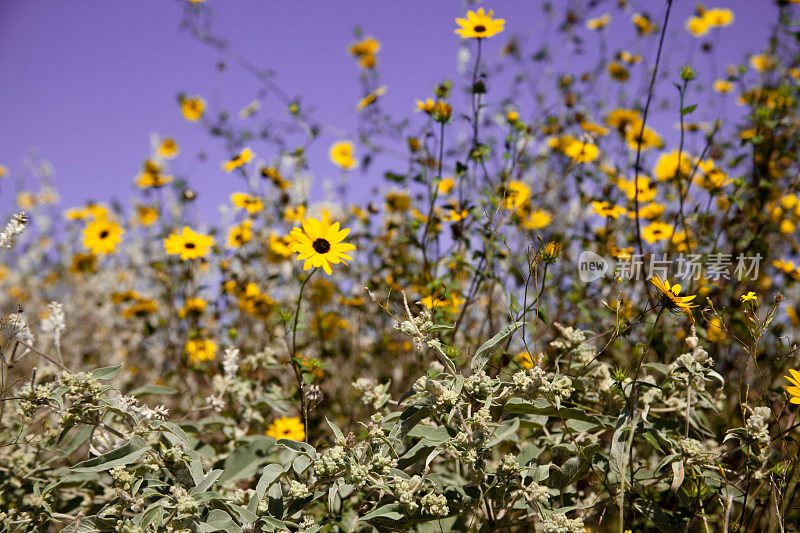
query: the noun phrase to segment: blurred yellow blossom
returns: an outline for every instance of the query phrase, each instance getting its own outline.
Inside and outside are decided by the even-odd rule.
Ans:
[[[181,112],[186,119],[190,121],[199,121],[203,114],[205,109],[205,100],[198,96],[192,96],[190,97],[184,97],[180,99]]]
[[[303,424],[299,418],[295,417],[282,417],[274,420],[269,426],[265,434],[276,439],[285,439],[295,441],[305,441],[305,432]]]
[[[376,53],[380,50],[381,46],[379,41],[372,37],[367,37],[362,40],[353,44],[349,48],[349,52],[358,59],[360,66],[365,69],[370,69],[376,67]]]
[[[120,225],[105,218],[90,222],[84,230],[84,246],[89,249],[94,253],[112,253],[121,239],[121,235],[125,232]]]
[[[507,209],[515,209],[524,205],[528,200],[530,198],[531,192],[530,188],[524,183],[516,181],[512,181],[508,185],[504,193],[502,200],[502,206]]]
[[[240,167],[249,162],[253,159],[255,155],[250,148],[244,148],[241,152],[232,158],[228,161],[222,163],[222,169],[226,172],[230,172],[235,169]]]
[[[674,229],[672,225],[659,221],[655,221],[642,229],[642,238],[646,240],[649,243],[653,243],[662,240],[668,239],[673,235]]]
[[[259,212],[264,209],[264,204],[261,198],[257,196],[253,196],[248,194],[239,192],[231,195],[231,201],[234,206],[241,209],[245,209],[248,213],[252,215]]]
[[[329,151],[329,156],[331,161],[340,167],[346,170],[352,169],[357,165],[357,161],[353,158],[354,147],[352,143],[348,141],[339,141],[332,145]]]
[[[252,240],[252,228],[253,222],[250,220],[244,220],[239,224],[232,227],[229,232],[227,246],[230,248],[237,248]]]
[[[586,28],[590,30],[598,30],[606,27],[610,23],[611,19],[611,15],[607,13],[599,17],[587,20],[586,24]]]
[[[215,359],[216,345],[213,341],[202,339],[191,339],[185,343],[185,352],[189,355],[189,359],[192,364],[196,364],[200,362],[212,360]]]
[[[161,141],[158,147],[157,152],[161,157],[168,159],[174,158],[179,152],[179,148],[175,140],[171,138],[166,138]]]
[[[194,232],[190,227],[184,226],[181,233],[173,233],[163,241],[167,254],[174,255],[180,255],[181,260],[186,260],[204,257],[209,251],[214,242],[212,237],[199,233]]]

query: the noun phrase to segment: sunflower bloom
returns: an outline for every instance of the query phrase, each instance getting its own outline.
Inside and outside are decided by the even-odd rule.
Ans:
[[[195,297],[196,298],[188,298],[185,302],[184,306],[178,312],[179,317],[184,318],[188,316],[199,316],[204,312],[207,306],[207,303],[204,299]]]
[[[586,28],[590,30],[599,30],[604,28],[610,23],[611,19],[611,14],[605,14],[599,17],[590,19],[586,22]]]
[[[642,229],[642,238],[649,243],[653,243],[662,240],[669,239],[674,234],[674,227],[668,223],[659,221],[655,221]]]
[[[189,357],[191,363],[194,364],[204,361],[212,360],[215,358],[216,344],[212,341],[200,339],[191,339],[185,343],[185,350]]]
[[[266,431],[266,435],[279,439],[286,439],[296,441],[305,441],[305,431],[301,420],[297,417],[282,417],[274,420],[268,427]]]
[[[610,217],[614,219],[618,219],[620,215],[624,215],[627,214],[627,209],[621,206],[612,205],[608,202],[602,201],[591,201],[592,208],[592,212],[604,218]]]
[[[756,301],[757,303],[757,298],[756,294],[752,291],[749,291],[749,292],[740,296],[740,300],[743,302],[752,301]]]
[[[791,368],[789,371],[792,376],[784,376],[791,384],[791,386],[785,386],[787,392],[790,396],[790,403],[795,404],[800,404],[800,372]]]
[[[654,32],[656,29],[656,27],[649,18],[648,16],[639,13],[635,13],[632,17],[632,21],[635,26],[637,31],[639,35],[647,35]]]
[[[95,273],[97,270],[97,258],[96,254],[89,252],[91,253],[80,253],[73,256],[72,262],[68,272],[75,274],[90,273]],[[0,267],[0,280],[4,277],[2,274],[2,267]]]
[[[341,141],[332,145],[329,152],[329,156],[332,162],[344,169],[348,170],[353,168],[358,164],[353,156],[353,144],[348,141]]]
[[[694,37],[701,37],[708,33],[710,28],[708,22],[700,17],[695,16],[686,20],[685,25],[686,30]]]
[[[539,209],[531,212],[530,215],[522,220],[522,224],[526,229],[533,230],[544,228],[552,222],[552,216],[549,212]]]
[[[485,12],[483,8],[479,8],[477,12],[469,11],[466,19],[457,18],[456,22],[460,27],[454,31],[458,34],[463,38],[486,38],[491,37],[503,31],[505,22],[505,19],[492,19],[493,11]]]
[[[145,227],[150,226],[156,222],[158,218],[159,214],[158,210],[152,207],[144,205],[136,205],[136,217],[134,220],[135,223]]]
[[[170,138],[166,138],[161,141],[158,147],[157,151],[158,155],[166,159],[171,159],[175,157],[178,153],[179,149],[178,145],[174,139]]]
[[[84,230],[84,246],[92,251],[92,253],[109,253],[113,252],[119,242],[124,231],[120,225],[107,219],[103,218],[90,223]]]
[[[381,45],[379,41],[372,37],[366,37],[366,38],[350,46],[349,51],[353,56],[357,58],[361,67],[365,69],[372,69],[377,65],[376,54],[380,49]]]
[[[710,27],[723,27],[731,25],[734,20],[734,14],[730,9],[724,8],[713,8],[705,11],[702,16],[703,21]]]
[[[241,209],[245,209],[251,215],[263,210],[264,206],[263,201],[258,196],[254,196],[244,193],[235,193],[231,195],[231,201],[234,206]]]
[[[229,233],[227,246],[230,248],[237,248],[252,240],[252,220],[245,220],[240,224],[232,227]]]
[[[662,280],[659,276],[655,275],[649,279],[660,293],[662,303],[670,312],[681,312],[687,315],[694,325],[694,320],[691,309],[698,306],[690,303],[697,295],[687,296],[680,296],[681,284],[670,285],[669,281]]]
[[[348,243],[341,242],[350,232],[349,228],[341,229],[338,222],[330,224],[327,216],[323,216],[321,220],[313,218],[307,218],[302,221],[302,228],[296,226],[290,233],[292,240],[289,246],[292,251],[298,253],[297,259],[304,261],[303,269],[308,270],[312,268],[322,267],[326,274],[332,275],[331,264],[345,263],[345,260],[352,260],[351,256],[346,253],[355,250],[355,245]]]
[[[587,163],[598,159],[599,151],[596,145],[590,142],[586,142],[579,140],[574,140],[568,144],[563,150],[564,154],[571,158],[575,163]]]
[[[194,96],[192,97],[183,97],[180,101],[181,111],[185,119],[194,122],[199,121],[204,112],[206,104],[204,99],[198,96]]]
[[[531,190],[524,182],[512,181],[509,184],[502,198],[502,206],[507,209],[516,209],[521,207],[527,203],[531,195]]]
[[[253,159],[255,155],[250,148],[244,148],[240,153],[228,161],[222,164],[222,169],[226,172],[230,172],[235,169],[240,167],[247,163]]]
[[[361,111],[370,105],[377,101],[378,97],[379,97],[386,93],[387,87],[384,85],[374,90],[369,93],[358,102],[357,106],[357,110]]]
[[[157,312],[158,310],[157,302],[152,299],[139,298],[136,302],[124,310],[121,314],[123,318],[144,318]]]
[[[180,255],[181,260],[186,260],[203,257],[207,254],[214,243],[213,237],[194,232],[191,228],[185,226],[180,234],[174,233],[164,240],[164,244],[167,253],[171,255]]]

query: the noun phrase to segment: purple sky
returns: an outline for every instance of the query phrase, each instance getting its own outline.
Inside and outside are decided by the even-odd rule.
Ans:
[[[253,78],[235,66],[224,76],[214,72],[218,55],[179,29],[184,1],[76,0],[68,2],[36,0],[8,0],[0,4],[0,162],[16,175],[26,154],[35,146],[54,166],[63,208],[89,200],[128,199],[133,192],[133,180],[149,150],[150,132],[175,137],[182,149],[175,169],[186,172],[199,195],[199,210],[211,213],[242,185],[218,169],[223,153],[198,125],[185,122],[177,111],[176,96],[181,91],[205,96],[212,106],[221,104],[235,112],[253,99],[258,85]],[[410,116],[415,98],[428,97],[434,84],[446,77],[456,78],[456,54],[459,41],[453,19],[467,11],[461,2],[418,0],[400,2],[306,1],[207,0],[215,11],[215,32],[228,38],[232,48],[257,65],[274,69],[284,90],[316,108],[317,119],[354,133],[356,124],[355,103],[360,94],[357,68],[345,48],[353,41],[352,28],[359,24],[383,43],[378,59],[383,81],[390,89],[382,101],[397,116]],[[717,68],[720,73],[726,64],[743,61],[746,51],[762,48],[775,14],[774,2],[763,0],[728,0],[724,2],[705,2],[708,7],[730,7],[736,12],[736,24],[722,30],[717,48]],[[540,0],[498,0],[481,4],[506,20],[506,33],[487,42],[486,57],[492,60],[511,34],[535,34],[542,31]],[[671,63],[691,61],[700,69],[710,70],[708,59],[697,52],[699,41],[688,36],[682,26],[695,4],[690,0],[676,0],[667,40]],[[337,176],[337,171],[327,160],[327,148],[335,139],[327,135],[309,155],[316,181]],[[615,16],[609,36],[610,43],[633,41],[629,16]],[[655,0],[631,1],[635,11],[647,11],[658,21],[667,2]],[[11,183],[7,180],[0,184],[0,211],[9,211]],[[606,1],[592,12],[593,17],[612,10],[616,2]],[[378,168],[366,175],[353,177],[380,185]],[[209,153],[208,162],[197,162],[196,153],[202,150]],[[520,107],[531,114],[536,111],[532,102],[521,102]],[[676,92],[662,81],[658,91]],[[265,107],[260,113],[283,112]],[[734,110],[730,101],[723,109]],[[662,122],[668,128],[675,120]],[[274,154],[259,154],[270,160]]]

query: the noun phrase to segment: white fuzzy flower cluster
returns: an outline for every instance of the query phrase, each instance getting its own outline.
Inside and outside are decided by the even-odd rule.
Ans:
[[[305,484],[295,480],[291,480],[289,484],[289,493],[291,497],[296,499],[303,498],[310,496],[311,492],[308,486]]]
[[[406,306],[408,319],[394,326],[395,329],[414,338],[416,348],[421,351],[430,343],[429,334],[435,325],[432,319],[430,311],[426,310],[422,312],[419,316],[414,317],[411,313],[405,300],[405,293],[404,296],[404,302]]]
[[[324,451],[314,462],[314,473],[320,477],[329,477],[343,470],[347,465],[347,455],[344,447],[338,445]]]
[[[464,391],[478,399],[483,399],[489,396],[492,391],[492,379],[482,370],[467,378],[464,383]]]
[[[299,530],[298,528],[298,533],[303,533],[310,530],[317,524],[311,517],[305,517],[303,521],[298,524]]]
[[[770,440],[768,428],[769,420],[772,414],[770,409],[768,407],[760,406],[752,409],[752,415],[746,420],[745,428],[749,437],[763,445],[767,444]]]
[[[230,380],[234,378],[238,370],[238,363],[239,351],[237,348],[227,347],[222,362],[223,371],[226,378]]]
[[[569,519],[565,514],[554,514],[550,517],[545,519],[543,523],[545,533],[584,533],[584,523],[582,518]]]
[[[371,405],[375,409],[379,409],[385,405],[391,396],[387,393],[389,384],[379,384],[375,380],[367,378],[360,378],[351,384],[360,393],[362,403],[366,405]]]
[[[420,504],[424,513],[436,516],[447,516],[449,509],[447,505],[447,498],[443,495],[438,495],[434,493],[429,493],[421,497]]]
[[[44,332],[52,335],[54,344],[59,352],[61,349],[61,337],[66,328],[65,319],[65,315],[62,304],[52,300],[48,305],[49,315],[41,321],[41,327]]]
[[[596,350],[593,344],[586,342],[588,332],[555,322],[554,325],[560,333],[561,337],[550,342],[550,346],[562,352],[563,356],[570,357],[585,364],[592,360],[595,356]]]
[[[123,395],[120,395],[113,398],[113,403],[116,407],[129,413],[137,415],[144,420],[165,420],[170,411],[163,405],[158,405],[154,408],[143,405],[135,398]]]
[[[417,474],[408,479],[397,477],[394,478],[395,484],[394,488],[396,496],[399,502],[408,513],[414,513],[419,507],[415,494],[422,484],[422,479]]]
[[[525,495],[528,500],[533,502],[540,503],[546,503],[549,499],[549,492],[547,487],[543,486],[536,482],[531,482],[525,489]]]
[[[691,326],[691,335],[686,338],[686,342],[693,351],[680,355],[669,367],[670,373],[683,368],[692,374],[700,374],[707,368],[712,366],[714,362],[707,352],[700,346],[695,327]]]
[[[14,214],[8,222],[2,232],[0,232],[0,248],[6,248],[11,249],[14,245],[16,236],[23,232],[28,223],[28,220],[24,212],[19,212],[21,213]]]
[[[27,317],[25,311],[19,311],[9,315],[7,323],[12,330],[12,331],[8,338],[16,337],[22,342],[28,345],[32,345],[35,341],[33,333],[28,325]],[[23,351],[19,352],[21,356],[26,354],[31,350],[25,346]]]
[[[518,475],[526,469],[525,467],[519,464],[513,454],[506,454],[503,458],[497,470],[498,475],[502,477],[514,477]]]
[[[678,443],[683,454],[690,458],[695,458],[700,457],[709,453],[705,445],[701,442],[692,438],[682,438]]]
[[[530,369],[516,372],[512,377],[512,382],[515,388],[531,397],[541,394],[551,396],[557,407],[560,408],[562,401],[568,399],[575,390],[572,384],[572,380],[567,376],[555,376],[552,378],[548,378],[544,370],[537,366]]]
[[[109,473],[115,486],[120,488],[126,491],[130,490],[136,478],[134,476],[125,466],[120,465],[110,470]]]
[[[206,398],[206,403],[219,413],[224,409],[225,403],[223,396],[230,385],[235,379],[239,366],[239,351],[237,348],[227,347],[222,362],[223,374],[214,376],[213,382],[215,393]]]
[[[199,508],[199,503],[181,486],[172,485],[170,489],[173,495],[175,502],[175,509],[177,512],[177,517],[184,518],[193,517],[197,515]]]
[[[39,408],[48,404],[52,389],[52,385],[48,383],[43,385],[35,384],[29,382],[22,386],[19,392],[17,407],[19,414],[22,418],[31,418]]]
[[[456,391],[449,388],[438,381],[423,375],[415,383],[413,387],[418,394],[431,396],[437,407],[441,407],[446,409],[452,407],[457,402],[459,395]]]

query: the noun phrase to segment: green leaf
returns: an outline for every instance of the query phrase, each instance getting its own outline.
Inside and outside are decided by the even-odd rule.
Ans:
[[[383,519],[387,521],[396,521],[404,519],[404,514],[400,510],[400,504],[389,504],[379,507],[358,519],[362,521],[368,521],[378,519]]]
[[[333,423],[329,420],[328,420],[326,416],[326,422],[333,432],[337,440],[345,441],[345,438],[341,430]]]
[[[267,491],[279,478],[283,473],[283,467],[278,464],[270,464],[263,467],[262,474],[256,486],[255,493],[248,505],[248,511],[256,512],[258,505],[264,497]]]
[[[135,389],[129,393],[129,396],[138,397],[148,395],[173,395],[178,393],[179,391],[177,388],[165,386],[149,385],[148,385]]]
[[[697,108],[697,104],[693,105],[687,106],[681,109],[681,116],[684,116],[691,113]]]
[[[118,466],[124,466],[135,462],[150,448],[145,440],[138,436],[134,436],[131,440],[124,445],[112,451],[92,459],[81,462],[69,469],[75,472],[102,472],[110,470]]]
[[[200,483],[190,491],[190,494],[197,494],[208,491],[210,489],[223,473],[225,471],[218,469],[210,471]]]
[[[278,530],[289,531],[288,527],[286,526],[284,522],[268,516],[263,516],[259,519],[264,522],[268,525],[272,527],[272,530]]]
[[[669,532],[680,531],[684,529],[682,520],[678,519],[671,513],[666,512],[656,503],[651,501],[647,501],[640,498],[634,504],[638,511],[649,518],[658,528],[661,531],[667,533]]]
[[[208,532],[225,531],[231,533],[239,533],[242,531],[241,527],[236,524],[228,513],[220,509],[212,509],[205,521],[197,524],[200,531],[205,533]]]
[[[590,466],[588,462],[581,455],[577,455],[570,458],[562,464],[559,468],[561,474],[558,483],[559,488],[563,489],[569,485],[583,478],[589,472]],[[588,448],[583,450],[590,459],[594,452],[588,453]],[[592,445],[596,447],[598,445]]]
[[[224,483],[252,477],[264,463],[269,460],[268,453],[274,446],[271,438],[267,437],[258,437],[253,439],[246,445],[236,449],[228,455],[224,463],[224,473],[219,479],[219,483]]]
[[[627,434],[631,429],[631,420],[627,406],[622,411],[617,421],[615,430],[612,436],[611,448],[609,455],[609,466],[612,471],[621,474],[623,464],[627,462],[626,452],[628,436]]]
[[[565,407],[557,408],[544,399],[539,399],[531,403],[519,398],[511,398],[505,405],[506,412],[511,413],[537,415],[542,415],[556,418],[559,422],[562,418],[566,421],[575,420],[593,424],[592,428],[603,429],[612,429],[609,417],[594,415],[589,413],[583,409]]]
[[[94,518],[86,518],[77,523],[77,521],[73,523],[68,525],[59,531],[62,533],[93,533],[101,531],[95,525]]]
[[[109,380],[114,378],[121,371],[123,364],[113,366],[98,368],[91,372],[91,375],[95,378],[101,380]]]
[[[502,330],[486,342],[477,350],[472,359],[471,366],[472,371],[476,372],[482,369],[493,355],[497,348],[509,339],[516,331],[524,326],[526,322],[514,322],[508,325]]]

